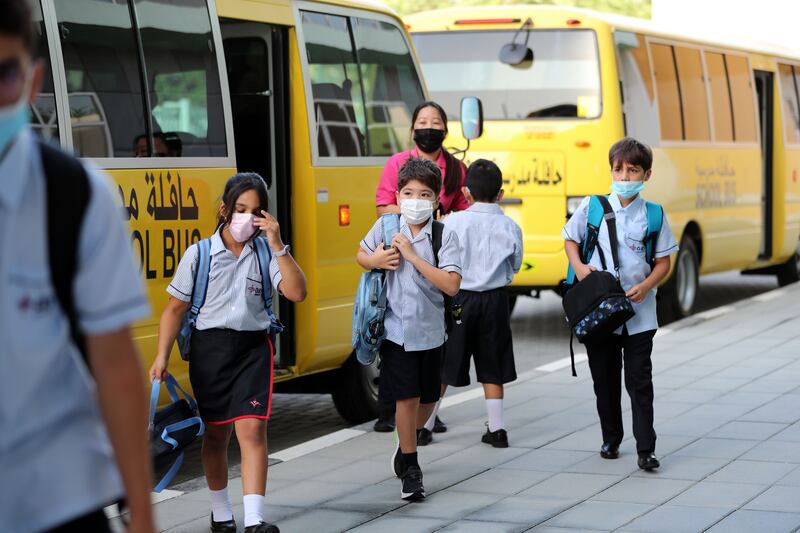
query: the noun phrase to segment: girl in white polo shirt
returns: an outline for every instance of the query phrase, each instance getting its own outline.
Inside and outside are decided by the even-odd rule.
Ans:
[[[202,463],[210,491],[212,512],[211,531],[236,531],[227,486],[227,450],[231,432],[235,428],[242,456],[241,470],[244,496],[245,533],[277,533],[279,528],[262,520],[267,468],[266,427],[271,408],[273,347],[266,331],[270,324],[261,291],[275,288],[285,297],[294,302],[302,301],[306,294],[306,281],[303,273],[282,242],[278,222],[267,212],[268,196],[265,181],[256,173],[241,173],[232,177],[225,186],[219,211],[220,221],[218,229],[211,237],[209,278],[205,301],[200,310],[191,342],[190,379],[206,429],[203,439]],[[170,352],[192,298],[198,259],[198,247],[195,243],[187,249],[167,290],[171,296],[161,317],[157,356],[150,370],[151,379],[165,379]],[[267,277],[263,279],[253,238],[262,234],[266,237],[272,254]]]

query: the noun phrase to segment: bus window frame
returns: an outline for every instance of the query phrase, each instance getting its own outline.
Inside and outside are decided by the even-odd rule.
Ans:
[[[301,0],[292,2],[292,6],[303,80],[303,84],[305,95],[306,110],[312,167],[359,167],[384,166],[390,155],[374,156],[320,157],[316,136],[316,121],[305,37],[302,22],[302,12],[310,12],[345,17],[359,17],[389,23],[401,33],[413,62],[422,91],[424,100],[430,97],[421,69],[419,61],[409,35],[401,20],[386,14],[368,10],[330,5],[322,3]]]
[[[787,140],[785,125],[783,124],[784,112],[783,86],[780,82],[780,73],[778,65],[786,65],[792,67],[793,70],[794,82],[797,92],[800,93],[800,76],[793,69],[800,69],[800,62],[779,57],[775,57],[775,75],[778,82],[778,97],[780,100],[780,108],[782,124],[782,137],[784,147],[790,147],[795,148],[800,147],[800,139],[796,142],[790,144]],[[797,97],[800,104],[800,94],[798,94]]]
[[[650,64],[651,75],[656,103],[658,106],[659,98],[652,55],[651,43],[675,47],[676,46],[698,49],[700,51],[706,97],[708,108],[709,131],[711,132],[709,141],[669,140],[662,139],[659,134],[659,146],[667,148],[686,147],[706,148],[710,147],[723,148],[759,148],[761,144],[761,130],[756,121],[756,141],[716,141],[716,133],[713,120],[713,109],[708,80],[707,66],[705,60],[705,52],[719,53],[725,56],[736,56],[745,58],[750,76],[750,83],[754,116],[758,117],[757,99],[751,59],[749,54],[734,50],[701,45],[688,41],[681,41],[644,34],[647,45],[647,51]],[[676,70],[679,84],[680,75]],[[683,109],[682,98],[680,104]],[[735,124],[735,115],[732,116]],[[659,120],[659,131],[660,133],[660,118]]]
[[[231,105],[219,19],[215,0],[204,0],[208,12],[218,69],[226,138],[227,156],[209,157],[83,157],[101,169],[152,169],[175,168],[235,168],[236,164]],[[66,151],[73,152],[71,119],[69,115],[69,106],[66,77],[57,16],[53,0],[41,0],[43,15],[50,53],[59,127],[60,146]]]
[[[580,121],[584,122],[595,121],[601,121],[604,117],[605,107],[604,103],[605,99],[605,90],[603,82],[602,61],[602,55],[598,35],[599,29],[594,27],[572,28],[565,26],[563,27],[554,27],[538,28],[533,31],[540,32],[567,31],[578,31],[589,32],[593,35],[597,66],[597,78],[599,85],[599,110],[597,115],[592,117],[544,117],[506,118],[498,118],[484,119],[485,122],[528,122],[533,123],[549,121],[559,122],[574,121]],[[484,30],[470,29],[468,30],[450,30],[418,32],[417,35],[431,35],[435,34],[446,35],[456,33],[469,33],[473,32],[490,33],[509,33],[509,29],[496,29]],[[613,31],[612,36],[613,42]]]

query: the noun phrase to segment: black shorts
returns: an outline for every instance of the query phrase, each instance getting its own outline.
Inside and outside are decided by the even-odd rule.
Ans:
[[[441,384],[440,374],[441,364],[441,347],[420,351],[407,351],[401,346],[385,339],[380,346],[381,363],[380,372],[379,392],[382,400],[395,401],[414,398],[418,397],[423,404],[434,403],[439,400]]]
[[[505,288],[483,292],[461,291],[453,298],[453,306],[461,306],[460,324],[454,321],[444,348],[444,359],[442,367],[442,383],[451,386],[465,386],[470,384],[470,358],[474,357],[478,382],[501,385],[515,380],[516,376],[510,320],[509,302]]]
[[[273,349],[271,341],[264,331],[239,331],[227,329],[194,330],[191,339],[191,354],[189,368],[190,379],[202,420],[208,424],[226,424],[241,418],[268,419],[270,415],[273,381]]]

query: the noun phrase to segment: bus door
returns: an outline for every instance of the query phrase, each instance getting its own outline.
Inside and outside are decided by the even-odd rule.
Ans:
[[[278,220],[284,242],[291,243],[290,204],[290,176],[287,132],[288,128],[288,68],[287,33],[285,28],[256,22],[222,19],[221,26],[232,112],[237,170],[241,172],[250,171],[259,173],[267,182],[269,193],[269,210]],[[288,329],[277,338],[275,364],[279,368],[291,367],[295,361],[293,327]],[[284,298],[275,298],[275,312],[283,323],[293,323],[294,305]]]
[[[758,113],[761,134],[762,174],[761,178],[762,182],[762,226],[763,230],[759,258],[767,259],[772,257],[773,224],[773,97],[773,80],[774,74],[770,72],[755,70],[754,75],[757,95]]]

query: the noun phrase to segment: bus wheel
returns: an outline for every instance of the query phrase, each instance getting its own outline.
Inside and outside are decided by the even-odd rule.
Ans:
[[[698,289],[699,267],[698,254],[693,240],[686,235],[681,242],[673,275],[664,287],[668,314],[677,319],[683,318],[692,314],[695,306]]]
[[[797,249],[793,257],[789,258],[789,260],[780,266],[777,271],[777,278],[779,286],[783,286],[800,281],[800,241],[798,241]]]
[[[370,366],[361,365],[353,354],[340,370],[340,374],[332,393],[332,398],[335,406],[340,415],[350,423],[359,424],[373,419],[378,416],[378,378],[379,374],[378,365],[379,358]]]

